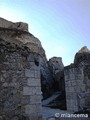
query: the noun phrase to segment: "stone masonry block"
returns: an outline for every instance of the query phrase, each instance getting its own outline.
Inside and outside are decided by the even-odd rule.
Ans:
[[[41,87],[31,87],[25,86],[27,87],[23,87],[23,95],[36,95],[34,94],[38,95],[41,95]]]
[[[36,93],[37,95],[41,95],[41,87],[36,87]]]
[[[39,103],[40,105],[41,101],[41,95],[32,95],[34,96],[30,96],[30,104],[35,104]]]
[[[68,81],[64,84],[66,84],[66,86],[71,87],[71,81]]]
[[[74,79],[75,81],[75,74],[70,74],[70,79],[73,80]]]
[[[30,70],[34,70],[38,71],[39,70],[39,66],[36,66],[34,62],[30,62],[29,65],[30,63]]]
[[[34,62],[34,53],[33,55],[32,53],[28,55],[27,60],[30,62]]]
[[[26,69],[25,70],[25,76],[28,77],[32,77],[32,79],[35,75],[34,70]]]
[[[77,74],[76,73],[75,78],[77,81],[80,80],[82,81],[83,79],[83,75],[81,74]]]
[[[33,105],[26,105],[25,108],[25,113],[33,116],[34,115],[35,115],[41,112],[41,104],[35,104]]]
[[[36,114],[37,110],[36,112],[36,105],[27,105],[26,104],[25,109],[26,114],[33,114],[31,115]]]
[[[80,88],[81,92],[85,92],[86,90],[86,86],[85,85],[81,85]]]
[[[65,75],[65,81],[68,81],[69,80],[69,76],[67,75]]]
[[[65,86],[66,93],[69,89],[68,86]]]
[[[71,80],[71,85],[74,86],[78,85],[77,84],[75,80],[73,80],[72,82]]]
[[[74,106],[74,111],[78,111],[78,106]]]
[[[41,79],[40,78],[40,71],[35,71],[35,78]]]
[[[74,91],[77,93],[81,92],[81,90],[80,86],[74,86]]]
[[[25,86],[27,87],[23,87],[23,95],[33,95],[37,92],[36,91],[35,87],[31,87]]]
[[[28,78],[27,83],[28,86],[41,86],[40,79],[30,78]]]

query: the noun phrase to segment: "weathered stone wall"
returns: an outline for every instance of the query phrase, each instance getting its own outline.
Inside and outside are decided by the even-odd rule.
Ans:
[[[75,56],[75,59],[77,59],[74,64],[68,65],[70,66],[65,67],[64,72],[65,78],[65,82],[66,96],[67,110],[72,111],[77,111],[86,109],[90,109],[90,65],[88,61],[90,60],[88,59],[83,59],[82,55],[83,56],[83,54],[87,57],[85,57],[83,58],[88,58],[87,55],[90,53],[82,53],[82,54],[77,53],[76,55],[80,54],[78,55],[80,56]],[[77,61],[79,60],[80,59],[81,59],[81,62],[77,63],[79,62],[76,62]]]
[[[72,111],[78,111],[79,110],[78,101],[78,96],[81,92],[85,92],[85,85],[83,83],[83,72],[81,68],[78,68],[74,66],[70,67],[72,66],[65,68],[64,75],[65,73],[65,82],[66,96],[67,110]]]
[[[84,74],[84,78],[85,88],[86,93],[84,95],[85,100],[85,104],[86,108],[89,108],[90,110],[90,65],[86,65],[84,68],[84,72],[83,70]]]
[[[42,46],[41,45],[38,39],[36,38],[31,34],[25,31],[16,29],[8,28],[0,28],[0,120],[40,120],[42,119],[41,110],[41,92],[40,73],[40,53],[39,53]]]
[[[26,101],[28,102],[30,102],[25,105],[25,112],[28,116],[29,114],[29,119],[31,120],[35,119],[36,120],[41,120],[41,115],[42,117],[41,112],[41,90],[40,75],[40,62],[39,64],[36,60],[36,56],[38,60],[39,58],[39,56],[34,54],[29,54],[28,59],[29,64],[28,65],[30,64],[30,67],[25,69],[25,75],[27,78],[27,83],[23,88],[23,95],[28,98],[27,99]],[[29,101],[28,100],[29,98]]]
[[[24,49],[21,49],[18,45],[17,47],[15,46],[10,45],[10,43],[5,43],[5,42],[1,40],[3,42],[0,42],[0,118],[2,118],[1,120],[7,119],[8,120],[23,120],[21,119],[29,120],[29,119],[31,120],[36,119],[34,120],[39,120],[41,116],[40,111],[41,113],[40,103],[41,105],[41,94],[40,75],[40,69],[39,62],[37,65],[35,62],[35,56],[39,57],[36,53],[36,55],[31,53]]]

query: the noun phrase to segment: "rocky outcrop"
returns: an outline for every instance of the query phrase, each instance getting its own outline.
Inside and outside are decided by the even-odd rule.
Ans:
[[[52,94],[53,90],[53,83],[54,85],[53,75],[50,70],[47,62],[46,55],[44,54],[42,54],[40,58],[40,64],[41,62],[40,66],[41,80],[41,85],[42,83],[41,90],[42,88],[43,97],[46,98],[50,96]],[[43,53],[44,53],[44,52],[43,51]]]
[[[48,64],[50,69],[53,74],[53,76],[64,69],[64,66],[62,62],[62,58],[60,57],[51,57],[53,58],[49,59]]]
[[[60,57],[54,57],[50,59],[49,59],[48,63],[50,71],[51,71],[53,76],[54,81],[54,85],[55,89],[54,87],[55,90],[64,91],[64,66],[62,60],[62,58]]]
[[[79,53],[90,53],[90,50],[86,47],[88,46],[85,46],[81,48],[78,52]]]
[[[90,50],[85,46],[83,47],[76,53],[74,61],[75,64],[90,64]]]
[[[10,28],[8,29],[12,28],[10,29],[15,29],[19,30],[28,31],[28,24],[27,23],[19,22],[14,23],[10,21],[8,21],[2,18],[0,18],[0,28]]]

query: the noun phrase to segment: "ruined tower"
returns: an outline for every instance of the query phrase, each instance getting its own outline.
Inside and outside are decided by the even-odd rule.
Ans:
[[[40,63],[39,59],[41,50],[42,52],[42,47],[40,41],[36,38],[30,33],[28,31],[28,25],[25,23],[20,22],[16,23],[13,23],[8,21],[1,18],[0,19],[0,120],[40,120],[42,119],[41,110],[41,92],[40,73]]]

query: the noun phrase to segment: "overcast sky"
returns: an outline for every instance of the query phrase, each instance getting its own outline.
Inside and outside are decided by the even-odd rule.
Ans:
[[[14,22],[23,21],[23,22],[27,22],[29,25],[29,32],[31,32],[35,37],[39,38],[46,52],[47,57],[48,59],[54,56],[61,57],[65,66],[73,62],[75,53],[81,48],[81,47],[86,46],[90,49],[90,0],[0,0],[0,17],[2,17]]]

